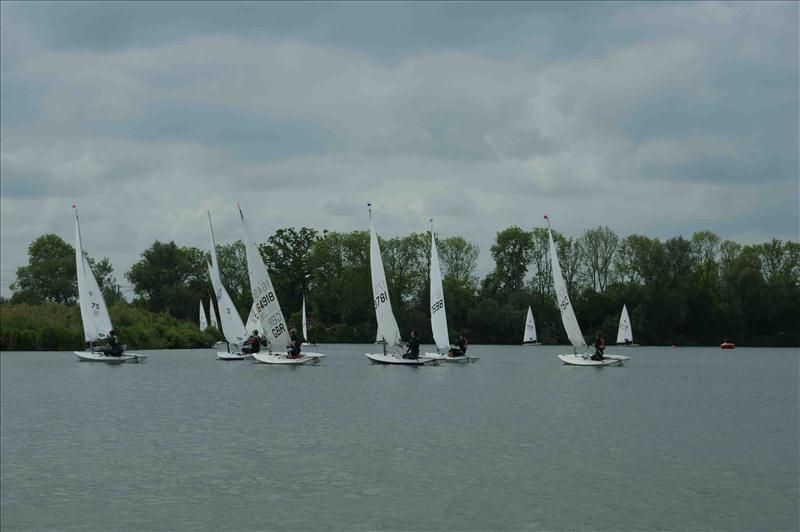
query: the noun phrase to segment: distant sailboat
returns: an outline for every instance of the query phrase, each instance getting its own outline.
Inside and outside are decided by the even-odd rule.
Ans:
[[[313,346],[317,345],[309,340],[307,329],[307,318],[306,311],[305,298],[303,295],[302,304],[302,317],[301,315],[302,323],[302,332],[304,341],[301,345],[308,346]]]
[[[573,354],[561,354],[557,357],[568,365],[589,366],[622,365],[623,361],[631,358],[617,355],[605,354],[603,360],[592,360],[572,306],[561,271],[556,248],[550,228],[549,217],[545,215],[548,224],[549,250],[553,280],[556,297],[556,301],[561,313],[562,321],[568,337],[573,346]]]
[[[239,206],[239,212],[243,230],[245,243],[248,274],[257,318],[266,334],[268,345],[268,353],[261,352],[253,354],[254,359],[259,362],[269,364],[289,365],[318,364],[325,354],[319,353],[303,353],[297,358],[290,358],[286,350],[290,342],[290,337],[283,314],[267,269],[254,240],[247,225],[242,211]]]
[[[209,299],[209,305],[210,313],[209,311],[210,321],[209,325],[215,328],[219,331],[221,331],[221,328],[217,318],[213,302],[213,299]]]
[[[450,356],[451,350],[446,315],[446,311],[440,266],[438,256],[432,218],[431,221],[431,238],[429,278],[430,282],[430,298],[431,326],[434,339],[437,349],[437,353],[425,353],[425,356],[441,361],[452,363],[463,363],[476,362],[479,358],[464,355],[458,356]]]
[[[537,341],[537,336],[536,329],[531,307],[529,306],[526,320],[524,333],[522,345],[529,346],[539,346],[542,344]]]
[[[73,204],[75,212],[75,243],[77,278],[80,311],[83,325],[85,341],[89,343],[89,349],[85,351],[75,351],[74,353],[80,361],[101,362],[116,364],[128,362],[138,363],[144,361],[147,357],[143,355],[125,352],[125,346],[123,346],[123,354],[118,356],[107,355],[103,352],[95,350],[94,342],[108,339],[110,333],[113,329],[107,307],[98,284],[85,255],[83,251],[77,206]]]
[[[227,343],[227,351],[217,352],[217,358],[224,360],[242,360],[251,356],[240,351],[242,345],[249,336],[238,312],[233,303],[222,282],[216,252],[216,246],[210,212],[207,212],[209,221],[210,241],[211,250],[210,255],[211,260],[208,264],[209,274],[220,311],[220,320],[221,329]],[[230,348],[232,344],[235,348],[232,353]]]
[[[631,325],[626,305],[623,305],[623,307],[620,318],[616,342],[617,346],[637,346],[640,344],[633,343],[633,337]]]
[[[436,363],[430,357],[421,356],[417,359],[407,359],[397,352],[401,342],[401,337],[397,323],[392,310],[378,239],[374,227],[370,207],[370,264],[373,293],[373,302],[376,314],[378,330],[381,336],[377,339],[383,344],[383,353],[367,353],[366,356],[373,364],[416,366]]]
[[[201,300],[199,306],[199,327],[201,331],[206,330],[208,326],[208,322],[205,311]]]

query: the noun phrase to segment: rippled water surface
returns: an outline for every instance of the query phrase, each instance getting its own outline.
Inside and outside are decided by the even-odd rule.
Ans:
[[[151,351],[147,364],[112,366],[78,362],[71,353],[4,353],[0,354],[1,522],[3,530],[25,529],[216,530],[284,529],[447,529],[452,530],[521,529],[699,529],[796,530],[798,526],[798,349],[628,348],[633,361],[622,368],[580,368],[564,366],[554,356],[564,348],[473,346],[470,353],[482,357],[477,364],[418,368],[371,366],[362,354],[373,346],[335,345],[316,349],[329,355],[321,366],[292,368],[217,361],[213,350]]]

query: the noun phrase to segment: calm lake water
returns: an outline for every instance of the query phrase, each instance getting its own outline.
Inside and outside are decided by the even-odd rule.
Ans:
[[[291,368],[217,361],[213,350],[141,351],[151,356],[146,364],[113,366],[78,362],[72,353],[0,353],[1,529],[182,530],[320,529],[489,530],[526,529],[569,530],[653,529],[798,530],[798,427],[799,353],[797,349],[628,348],[633,361],[622,368],[581,368],[564,366],[554,357],[563,347],[472,346],[470,353],[482,357],[477,364],[416,368],[372,366],[362,354],[375,346],[333,345],[316,348],[329,354],[322,366]]]

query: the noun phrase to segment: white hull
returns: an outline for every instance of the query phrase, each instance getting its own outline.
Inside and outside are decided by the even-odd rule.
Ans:
[[[125,353],[120,356],[108,356],[101,352],[83,351],[79,352],[77,351],[73,353],[78,357],[79,361],[94,362],[101,362],[109,364],[134,363],[142,363],[146,361],[147,356],[133,353]]]
[[[616,346],[614,347],[639,347],[640,345],[641,344],[635,343],[626,344],[624,343],[619,343],[614,345]]]
[[[543,345],[539,342],[524,342],[520,345],[529,347],[534,346],[539,346]]]
[[[304,342],[300,345],[303,346],[313,346],[311,347],[318,345],[315,343]]]
[[[623,362],[630,359],[630,357],[615,355],[604,355],[604,360],[591,360],[591,354],[562,354],[557,357],[567,365],[584,366],[610,366],[623,365]]]
[[[437,361],[426,356],[421,356],[417,359],[406,359],[402,358],[402,355],[392,354],[380,354],[368,353],[364,355],[374,364],[391,365],[418,366],[427,365],[436,365]]]
[[[428,353],[426,352],[424,356],[427,358],[430,358],[438,362],[451,363],[459,363],[464,364],[477,362],[480,357],[460,356],[452,357],[446,354],[434,353]]]
[[[254,356],[251,354],[246,354],[238,352],[236,353],[230,353],[226,351],[217,352],[217,358],[221,360],[244,360],[248,358],[252,358]]]
[[[252,356],[255,362],[276,365],[290,365],[294,366],[301,365],[314,365],[319,364],[322,358],[326,356],[325,354],[317,353],[303,353],[297,358],[289,358],[287,354],[254,353]]]

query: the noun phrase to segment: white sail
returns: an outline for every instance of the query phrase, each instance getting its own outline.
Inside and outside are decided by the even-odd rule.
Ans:
[[[430,277],[430,296],[431,326],[435,344],[440,351],[447,351],[449,348],[449,340],[442,280],[434,232],[432,223],[431,225]]]
[[[535,324],[531,308],[529,305],[523,339],[523,343],[535,343],[537,339]]]
[[[616,342],[618,344],[623,344],[627,342],[633,342],[633,338],[629,315],[627,309],[624,304],[622,311],[619,324]]]
[[[305,299],[303,295],[302,304],[302,329],[303,341],[308,341],[307,325],[306,320],[306,310]]]
[[[210,234],[211,256],[211,261],[209,265],[209,273],[214,290],[220,312],[219,319],[223,334],[227,341],[232,344],[241,345],[249,336],[238,312],[233,303],[222,282],[216,254],[216,245],[210,216],[210,212],[208,212]]]
[[[552,273],[557,303],[561,313],[562,321],[568,337],[574,348],[586,351],[587,346],[582,333],[569,298],[565,282],[562,275],[555,244],[550,229],[548,221],[549,250]]]
[[[217,317],[213,302],[213,299],[209,299],[209,307],[210,311],[209,315],[210,319],[209,325],[214,327],[218,330],[221,330]]]
[[[208,327],[208,322],[205,311],[201,300],[199,306],[199,327],[202,332]]]
[[[77,207],[73,205],[76,220],[75,241],[76,262],[79,303],[84,330],[85,341],[90,342],[107,337],[112,329],[111,322],[107,307],[95,277],[83,251]]]
[[[244,234],[248,272],[257,317],[265,333],[272,351],[281,351],[290,344],[290,338],[282,312],[272,283],[269,274],[254,240],[245,221],[241,208],[239,210]]]
[[[370,267],[375,309],[379,335],[376,341],[385,341],[387,346],[399,345],[401,339],[399,329],[391,307],[388,288],[377,236],[375,232],[370,208]]]
[[[246,325],[246,329],[249,334],[256,330],[260,336],[265,336],[264,331],[258,318],[258,315],[255,302],[252,304]]]

